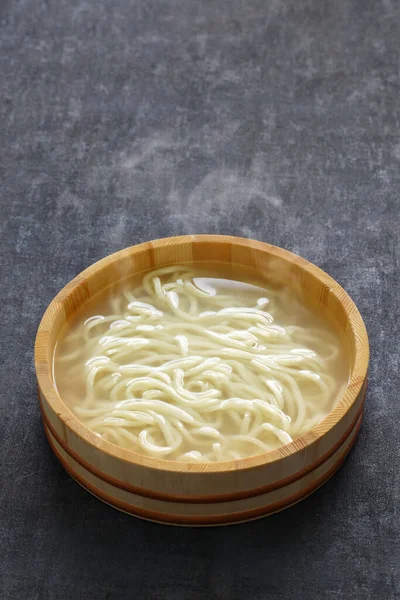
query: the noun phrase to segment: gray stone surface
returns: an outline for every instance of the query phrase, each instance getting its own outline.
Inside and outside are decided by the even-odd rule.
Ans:
[[[5,600],[206,599],[286,600],[400,598],[399,311],[400,17],[398,0],[215,0],[2,0],[0,7],[0,239],[1,327],[0,446],[1,450],[0,523],[0,597]],[[249,236],[285,247],[313,261],[337,279],[357,302],[369,331],[372,355],[365,419],[357,445],[340,471],[316,494],[284,513],[250,524],[210,530],[175,529],[142,522],[110,509],[81,489],[61,468],[43,438],[32,359],[35,333],[43,311],[56,292],[84,267],[120,248],[151,238],[189,232],[216,232]]]

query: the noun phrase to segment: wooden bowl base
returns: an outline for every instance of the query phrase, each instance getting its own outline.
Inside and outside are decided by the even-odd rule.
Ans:
[[[281,511],[301,501],[318,489],[329,479],[333,476],[343,463],[356,441],[362,422],[363,412],[361,412],[352,430],[346,439],[336,452],[327,461],[305,477],[315,476],[312,482],[304,488],[303,478],[299,480],[300,492],[293,494],[288,491],[288,495],[278,502],[261,505],[254,509],[247,510],[244,508],[236,513],[216,515],[211,511],[220,505],[198,505],[203,512],[205,507],[209,514],[190,514],[186,515],[180,512],[173,516],[173,509],[168,502],[168,513],[155,512],[116,499],[119,489],[112,489],[113,497],[103,488],[109,484],[95,477],[62,449],[45,423],[44,430],[49,443],[55,455],[64,468],[73,479],[87,491],[110,506],[128,514],[152,522],[180,526],[217,526],[252,521]],[[287,488],[292,488],[291,484]],[[97,482],[92,481],[96,478]]]

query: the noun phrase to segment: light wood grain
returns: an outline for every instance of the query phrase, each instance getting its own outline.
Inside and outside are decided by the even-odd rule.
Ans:
[[[51,447],[64,468],[70,473],[72,477],[86,489],[105,502],[127,513],[154,521],[173,524],[198,526],[224,524],[246,521],[280,511],[308,496],[332,476],[341,465],[354,444],[359,431],[362,419],[361,414],[351,433],[330,458],[310,473],[287,485],[276,490],[234,501],[230,500],[216,503],[210,502],[195,502],[185,503],[181,502],[146,498],[116,487],[93,474],[76,461],[60,446],[45,425],[45,432]]]
[[[134,514],[160,521],[182,523],[182,514],[185,524],[212,524],[255,518],[248,513],[253,509],[267,515],[277,501],[281,509],[308,494],[310,489],[318,486],[344,456],[357,434],[364,400],[369,354],[368,339],[363,321],[355,305],[338,283],[317,267],[288,251],[263,243],[241,238],[202,235],[162,239],[125,249],[102,260],[88,268],[65,287],[50,304],[39,327],[35,347],[35,364],[45,430],[54,450],[67,470],[85,487],[107,502]],[[307,303],[331,321],[345,341],[348,348],[351,375],[345,393],[330,414],[307,434],[276,450],[241,460],[217,463],[183,463],[153,459],[118,447],[98,437],[83,425],[63,403],[56,390],[52,375],[52,359],[55,345],[63,325],[86,301],[119,279],[160,266],[207,261],[217,261],[232,265],[252,267],[264,281],[293,285]],[[162,511],[154,510],[153,502],[163,502]],[[194,513],[188,511],[188,507],[197,507]],[[181,515],[177,507],[186,507]],[[208,507],[205,514],[199,507]],[[230,516],[235,505],[234,518]]]

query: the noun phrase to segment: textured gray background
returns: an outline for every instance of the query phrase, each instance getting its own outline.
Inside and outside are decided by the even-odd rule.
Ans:
[[[1,0],[0,5],[0,88],[1,332],[0,441],[1,446],[0,529],[0,598],[7,600],[255,599],[284,600],[400,598],[399,309],[400,17],[399,1],[291,0]],[[356,447],[338,474],[313,496],[288,511],[254,523],[213,530],[175,529],[142,522],[113,510],[87,494],[63,472],[46,443],[41,426],[32,360],[34,337],[42,313],[56,292],[84,267],[107,254],[134,243],[168,234],[214,232],[244,235],[278,244],[303,255],[337,278],[356,301],[366,321],[372,348],[370,379],[365,419]]]

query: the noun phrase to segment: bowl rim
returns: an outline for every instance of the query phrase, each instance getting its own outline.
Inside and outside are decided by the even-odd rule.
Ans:
[[[351,408],[363,388],[367,376],[369,357],[369,342],[364,322],[354,302],[343,288],[327,273],[309,261],[288,250],[263,242],[235,236],[200,234],[161,238],[131,246],[106,256],[83,270],[61,289],[49,304],[40,322],[36,336],[34,352],[34,363],[39,389],[46,401],[68,429],[94,449],[99,450],[113,458],[135,465],[161,471],[194,473],[201,474],[243,470],[257,467],[295,455],[318,441],[336,426]],[[153,250],[161,245],[174,245],[198,242],[208,242],[241,246],[261,251],[297,266],[310,273],[324,284],[340,303],[346,315],[354,340],[355,348],[353,369],[346,387],[336,405],[321,421],[310,430],[290,443],[273,450],[238,460],[225,461],[209,463],[201,462],[182,462],[149,457],[123,448],[96,435],[79,420],[63,401],[57,390],[53,377],[53,352],[49,361],[50,334],[60,311],[64,310],[63,304],[75,289],[85,281],[105,268],[117,263],[122,259],[140,252]]]

